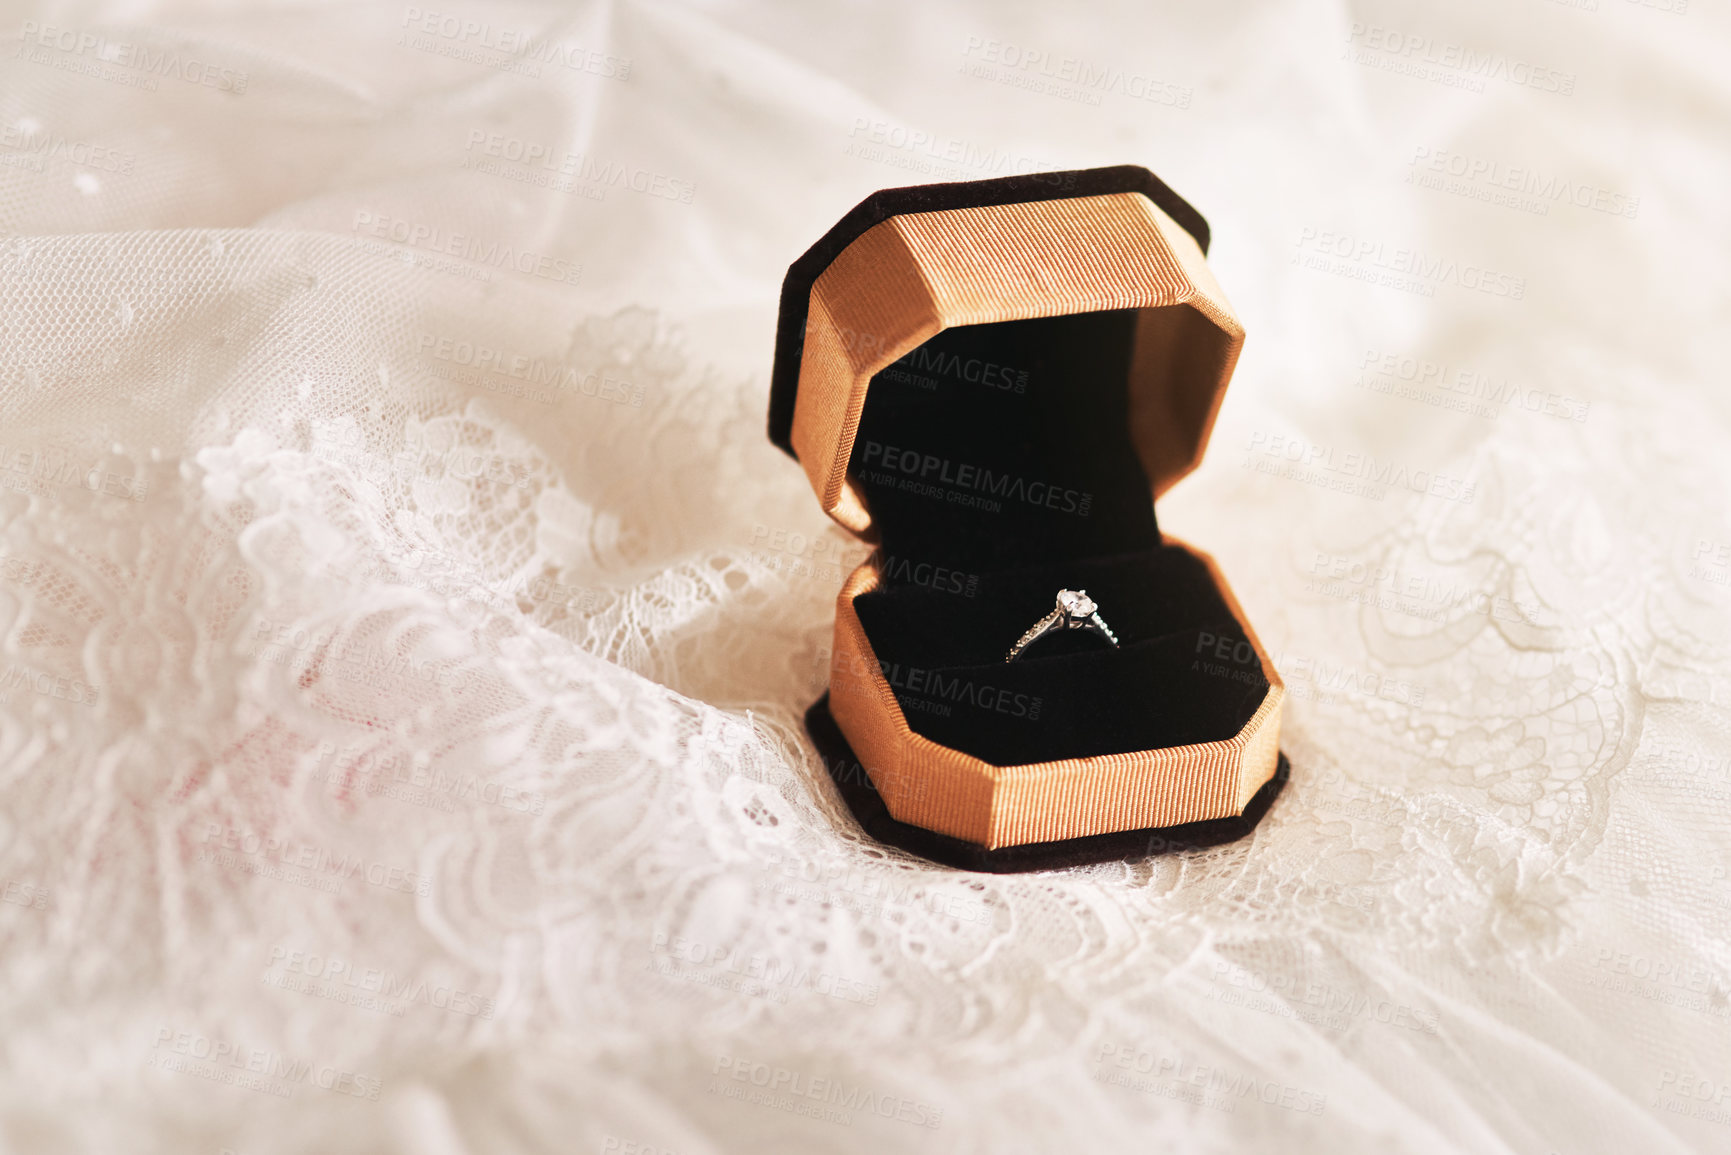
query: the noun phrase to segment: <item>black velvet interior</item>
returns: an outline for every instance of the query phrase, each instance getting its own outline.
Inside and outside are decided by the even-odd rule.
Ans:
[[[1224,740],[1239,732],[1266,696],[1267,683],[1240,626],[1199,558],[1159,537],[1146,475],[1129,439],[1126,390],[1134,313],[1123,310],[947,329],[873,379],[849,465],[882,538],[878,558],[886,584],[855,602],[863,626],[914,732],[1000,766]],[[1042,639],[1013,664],[1003,659],[1022,632],[1051,610],[1059,588],[1086,589],[1121,643],[1115,650],[1080,630]]]
[[[850,458],[850,474],[864,495],[888,552],[939,561],[967,571],[1150,548],[1159,542],[1148,480],[1128,436],[1126,386],[1136,312],[1124,310],[950,328],[874,377]]]

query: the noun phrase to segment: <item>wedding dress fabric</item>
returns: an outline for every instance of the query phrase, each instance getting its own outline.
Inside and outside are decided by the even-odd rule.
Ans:
[[[1731,1150],[1731,522],[1724,359],[1729,27],[1720,6],[1676,0],[1486,4],[818,5],[639,1],[574,6],[36,4],[11,11],[0,57],[0,1016],[0,1151],[468,1155],[540,1152],[1677,1152]],[[1162,527],[1215,554],[1286,679],[1290,784],[1254,835],[1234,844],[1061,872],[988,877],[931,866],[863,837],[800,728],[826,683],[835,591],[866,548],[824,520],[798,469],[763,436],[777,288],[788,262],[874,188],[1116,163],[1147,164],[1210,217],[1213,265],[1250,335],[1203,467],[1159,503]]]

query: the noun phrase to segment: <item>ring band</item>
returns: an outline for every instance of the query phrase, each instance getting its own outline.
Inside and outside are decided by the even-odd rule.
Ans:
[[[1084,590],[1062,589],[1057,593],[1055,609],[1025,632],[1008,653],[1005,659],[1006,663],[1015,661],[1028,646],[1048,634],[1061,630],[1081,629],[1088,630],[1103,638],[1114,648],[1119,647],[1118,639],[1097,612],[1097,606]]]

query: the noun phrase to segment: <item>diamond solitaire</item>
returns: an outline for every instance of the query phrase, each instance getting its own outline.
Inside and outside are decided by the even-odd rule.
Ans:
[[[1097,610],[1097,606],[1087,595],[1085,590],[1065,590],[1058,591],[1056,602],[1057,608],[1065,612],[1071,620],[1072,625],[1082,625],[1077,619],[1085,619],[1091,617]]]
[[[1054,610],[1023,634],[1006,656],[1006,663],[1015,661],[1029,645],[1048,634],[1063,629],[1086,629],[1103,638],[1113,649],[1119,645],[1116,636],[1099,615],[1097,606],[1084,590],[1061,589],[1057,594]]]

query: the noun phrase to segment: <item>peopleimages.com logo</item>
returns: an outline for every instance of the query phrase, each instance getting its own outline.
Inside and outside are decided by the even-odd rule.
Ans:
[[[1005,365],[977,357],[966,357],[920,345],[878,373],[878,377],[931,390],[945,380],[978,384],[1001,391],[1022,394],[1026,392],[1030,374],[1028,370]]]
[[[1261,431],[1251,433],[1247,446],[1245,467],[1363,496],[1380,502],[1390,488],[1470,504],[1475,500],[1477,483],[1439,471],[1413,467],[1359,451],[1338,451],[1336,447],[1309,442],[1302,438]]]
[[[1497,81],[1562,96],[1573,95],[1577,75],[1493,51],[1483,51],[1426,34],[1355,21],[1349,28],[1347,56],[1356,63],[1483,93],[1486,81]]]
[[[784,1110],[791,1114],[810,1115],[847,1126],[855,1116],[874,1116],[934,1130],[941,1127],[945,1109],[918,1100],[837,1079],[734,1056],[720,1056],[710,1072],[715,1078],[709,1092]],[[730,1089],[728,1082],[740,1083],[744,1086]]]
[[[105,79],[116,78],[102,74],[105,67],[119,68],[134,86],[155,90],[157,78],[177,79],[189,84],[237,94],[246,93],[249,78],[246,72],[205,62],[183,54],[178,47],[112,40],[98,33],[26,20],[22,22],[17,38],[26,49],[50,49],[63,54],[62,61],[86,58],[87,66],[66,68],[70,71],[84,72],[88,66]],[[35,58],[37,63],[55,63],[51,57],[46,60]]]
[[[899,663],[837,653],[832,661],[831,683],[846,679],[870,681],[874,673],[888,683],[904,707],[947,716],[951,713],[950,706],[961,705],[1010,717],[1038,720],[1043,708],[1043,698],[974,680],[964,675],[903,665]]]
[[[1427,296],[1434,295],[1436,286],[1452,286],[1510,300],[1525,299],[1526,278],[1477,264],[1340,231],[1305,226],[1299,231],[1293,263],[1355,279],[1372,282]]]
[[[1086,517],[1091,510],[1092,494],[1041,480],[1033,480],[970,463],[957,463],[950,459],[869,440],[865,444],[863,464],[889,471],[873,480],[900,475],[898,488],[928,496],[943,497],[956,504],[978,505],[997,513],[1001,506],[974,494],[1020,502]]]
[[[1192,87],[1150,74],[1112,66],[1101,62],[971,34],[963,47],[963,74],[1094,106],[1101,105],[1103,94],[1109,93],[1181,110],[1190,108],[1194,93]]]
[[[496,24],[449,13],[406,6],[401,21],[405,46],[496,68],[505,61],[523,66],[528,75],[539,75],[538,65],[551,65],[608,79],[628,80],[632,67],[632,60],[547,36],[540,30]]]
[[[1636,218],[1641,199],[1587,182],[1576,181],[1527,165],[1517,165],[1457,151],[1419,146],[1414,150],[1407,182],[1546,216],[1552,203],[1565,203],[1578,208],[1630,219]]]
[[[512,173],[532,172],[540,176],[558,178],[567,183],[553,185],[571,192],[571,181],[603,194],[606,188],[622,188],[650,197],[689,205],[694,199],[695,185],[689,181],[616,160],[598,158],[583,151],[573,151],[552,143],[535,141],[474,128],[467,134],[463,167],[495,175],[510,177]]]

